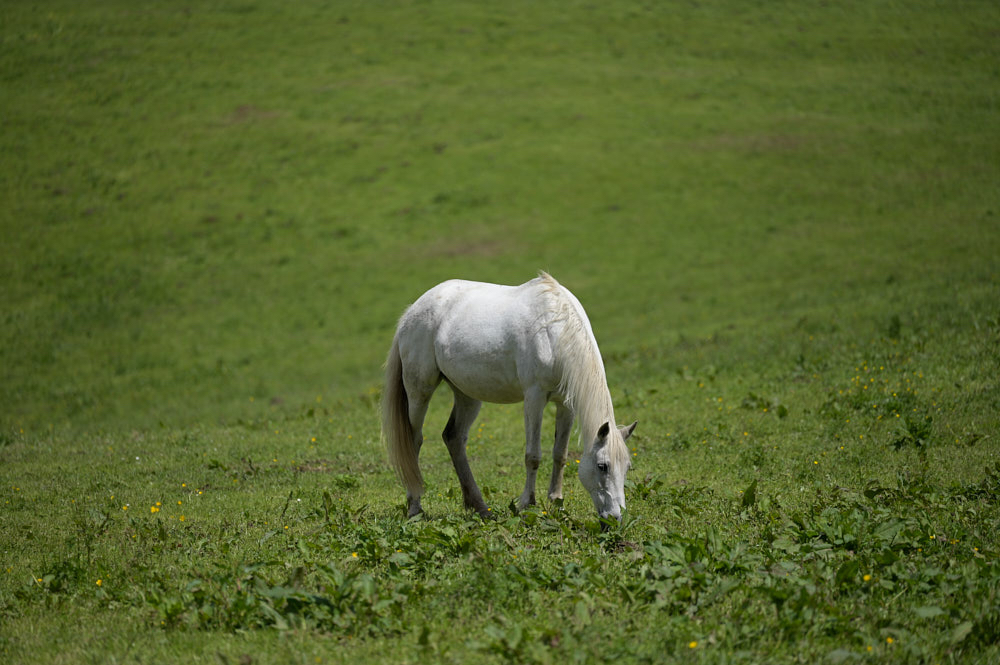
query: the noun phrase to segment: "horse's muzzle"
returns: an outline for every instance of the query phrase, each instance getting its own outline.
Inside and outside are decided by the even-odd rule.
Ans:
[[[602,532],[607,532],[612,526],[613,522],[621,523],[621,515],[614,515],[610,513],[600,515],[600,520],[601,528]]]

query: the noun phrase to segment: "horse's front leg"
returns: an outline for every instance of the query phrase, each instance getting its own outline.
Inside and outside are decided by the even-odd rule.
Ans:
[[[525,394],[524,407],[524,417],[526,440],[525,467],[526,471],[526,481],[524,489],[517,506],[522,510],[535,503],[535,485],[541,458],[541,450],[540,446],[541,430],[544,408],[548,398],[541,390],[531,390]]]
[[[556,415],[555,439],[553,451],[553,466],[551,480],[548,495],[550,502],[562,498],[563,494],[562,490],[564,469],[567,455],[567,448],[574,419],[574,413],[563,404],[558,404]]]

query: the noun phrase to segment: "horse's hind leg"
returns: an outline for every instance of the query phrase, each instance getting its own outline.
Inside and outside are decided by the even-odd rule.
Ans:
[[[418,456],[423,442],[422,428],[429,402],[429,397],[417,392],[409,401],[409,415],[413,436],[414,447]],[[422,512],[420,493],[407,489],[407,511],[408,517],[414,517]]]
[[[441,379],[440,374],[435,375],[432,371],[420,374],[404,368],[403,378],[408,400],[408,413],[413,439],[413,444],[418,458],[423,441],[423,425],[429,403],[434,392]],[[422,512],[421,501],[422,487],[407,488],[407,513],[410,518]]]
[[[475,511],[485,518],[490,516],[489,510],[475,481],[468,463],[466,448],[468,433],[480,410],[481,402],[467,396],[452,386],[454,397],[454,406],[448,422],[443,432],[443,436],[461,486],[465,506]]]

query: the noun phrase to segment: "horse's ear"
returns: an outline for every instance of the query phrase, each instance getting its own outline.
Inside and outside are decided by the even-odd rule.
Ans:
[[[619,430],[622,436],[623,440],[627,440],[631,436],[635,429],[637,425],[637,420],[628,426],[623,426],[619,428]]]
[[[597,433],[598,440],[606,439],[608,435],[610,430],[610,426],[609,422],[605,422],[599,429]]]

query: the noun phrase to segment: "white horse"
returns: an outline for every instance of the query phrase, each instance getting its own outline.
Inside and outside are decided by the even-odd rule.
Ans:
[[[430,397],[443,379],[454,393],[454,406],[443,436],[461,485],[465,505],[485,517],[490,512],[472,475],[466,455],[467,435],[484,401],[496,403],[524,402],[526,483],[518,505],[522,509],[535,503],[535,483],[541,456],[540,441],[543,410],[549,400],[557,404],[553,468],[548,494],[550,500],[560,499],[569,436],[575,418],[579,418],[582,452],[578,474],[600,517],[619,519],[625,506],[624,481],[631,460],[625,442],[637,424],[617,428],[602,359],[588,319],[577,298],[544,272],[538,278],[516,287],[457,280],[446,281],[423,294],[401,317],[386,364],[382,411],[382,432],[389,459],[406,488],[409,516],[420,514],[423,483],[417,459],[423,440],[422,428]]]

